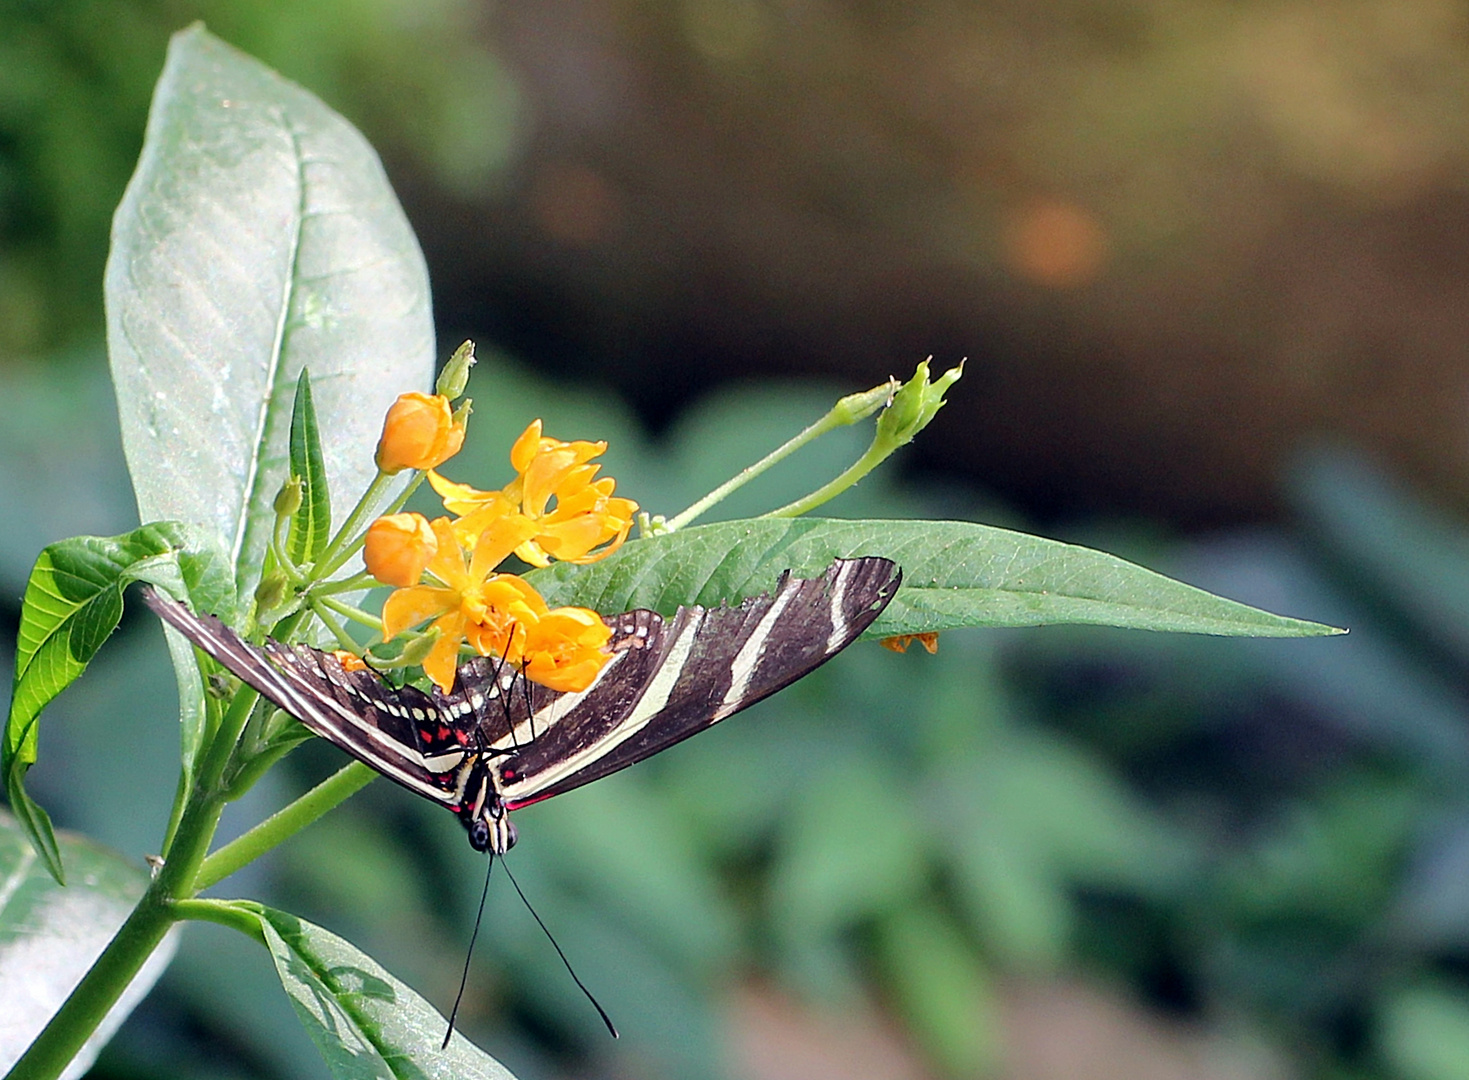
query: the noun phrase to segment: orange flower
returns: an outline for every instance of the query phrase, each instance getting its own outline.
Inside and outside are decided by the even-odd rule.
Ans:
[[[373,577],[385,584],[403,587],[417,585],[437,551],[438,543],[434,530],[422,515],[415,513],[401,513],[378,518],[368,527],[364,542],[364,563]]]
[[[529,678],[558,690],[585,689],[611,656],[601,650],[612,633],[595,612],[580,608],[549,609],[539,593],[519,576],[492,572],[534,529],[534,523],[517,513],[493,520],[478,537],[468,563],[447,517],[430,523],[437,547],[426,569],[438,583],[397,588],[388,598],[382,611],[384,640],[431,618],[439,635],[423,662],[424,672],[445,692],[453,687],[460,646],[463,642],[482,655],[497,655],[524,669]]]
[[[426,569],[440,584],[416,585],[395,590],[386,600],[382,614],[385,641],[430,618],[440,635],[423,662],[425,673],[445,691],[452,687],[460,644],[468,639],[472,647],[483,654],[495,653],[517,663],[527,629],[547,608],[535,590],[513,575],[499,575],[492,572],[528,534],[529,524],[514,518],[503,518],[480,535],[468,563],[447,517],[431,522],[438,546]]]
[[[332,653],[347,672],[365,671],[369,668],[363,659],[355,654],[344,650],[334,650]]]
[[[524,674],[532,680],[557,691],[579,691],[587,688],[611,656],[604,649],[613,631],[596,613],[588,609],[567,607],[550,610],[529,630],[524,648]]]
[[[408,468],[424,470],[435,468],[458,452],[462,445],[465,433],[465,423],[462,417],[456,421],[448,399],[442,395],[430,395],[415,392],[402,394],[388,410],[376,454],[376,464],[383,473],[394,474]]]
[[[462,516],[455,529],[466,539],[502,515],[519,513],[535,524],[534,534],[514,550],[522,560],[536,566],[547,566],[552,558],[581,564],[598,560],[616,550],[625,541],[638,506],[633,500],[612,497],[616,482],[610,478],[594,479],[601,466],[587,463],[606,450],[606,442],[564,442],[542,436],[540,419],[529,424],[512,448],[511,461],[519,475],[501,491],[487,492],[450,481],[431,471],[428,478],[450,511]]]

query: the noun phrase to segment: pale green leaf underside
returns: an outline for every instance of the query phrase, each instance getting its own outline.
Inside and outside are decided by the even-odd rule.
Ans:
[[[58,886],[13,818],[0,810],[0,1002],[6,1003],[0,1019],[0,1074],[8,1070],[43,1027],[121,925],[147,886],[147,873],[116,854],[64,831],[56,836],[71,884]],[[172,936],[155,953],[65,1075],[80,1076],[116,1028],[161,974],[174,952]]]
[[[302,1021],[337,1080],[361,1080],[411,1077],[432,1080],[515,1080],[510,1072],[457,1032],[446,1049],[440,1050],[447,1020],[425,1000],[344,939],[293,915],[246,901],[230,905],[258,920],[282,983]]]
[[[172,518],[205,527],[230,556],[243,588],[252,587],[272,524],[272,500],[286,474],[290,412],[296,376],[308,366],[339,520],[373,476],[372,453],[384,411],[398,393],[428,386],[434,350],[427,276],[418,245],[371,148],[352,126],[310,94],[195,26],[175,36],[154,97],[142,156],[115,218],[105,284],[109,350],[127,457],[143,522]]]
[[[693,528],[628,544],[605,560],[587,567],[560,564],[529,575],[551,604],[581,604],[605,613],[644,606],[667,614],[681,603],[717,603],[769,590],[787,568],[798,576],[814,576],[838,556],[879,555],[895,560],[903,569],[903,588],[866,636],[877,637],[975,627],[1013,627],[1071,623],[1233,636],[1314,636],[1340,632],[1321,624],[1272,614],[1211,594],[1103,552],[994,527],[954,521],[858,521],[803,518],[794,520],[754,519]]]

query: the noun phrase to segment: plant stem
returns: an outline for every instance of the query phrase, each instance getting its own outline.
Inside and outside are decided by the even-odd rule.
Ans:
[[[359,650],[360,646],[347,634],[342,626],[333,616],[321,598],[311,597],[308,602],[312,611],[322,623],[332,634],[336,640],[339,648],[355,653]]]
[[[876,439],[860,459],[831,481],[807,495],[784,506],[759,516],[765,518],[791,518],[800,516],[821,505],[853,486],[890,455],[895,447],[888,445],[880,445]]]
[[[793,438],[715,489],[663,524],[665,531],[672,531],[687,525],[730,494],[788,456],[829,431],[858,422],[882,407],[891,397],[897,385],[893,379],[867,391],[841,398],[828,413]]]
[[[313,574],[316,579],[326,579],[347,556],[341,549],[349,542],[385,489],[393,481],[391,476],[379,471],[336,534],[318,558]]]
[[[381,632],[382,620],[365,612],[354,606],[346,604],[331,597],[313,595],[311,602],[313,610],[325,621],[325,617],[317,606],[323,607],[363,626]],[[354,652],[357,646],[354,641],[353,646]]]
[[[62,1073],[137,974],[176,919],[171,906],[175,900],[192,896],[195,877],[219,820],[224,800],[211,788],[198,786],[182,815],[169,858],[126,921],[58,1011],[8,1074],[7,1080],[53,1080]]]
[[[365,588],[377,587],[379,583],[368,572],[364,571],[347,578],[330,582],[319,582],[311,587],[311,593],[315,596],[323,596]]]
[[[223,879],[313,822],[367,785],[378,774],[365,765],[355,760],[273,815],[209,855],[202,863],[195,878],[195,889],[205,889]]]

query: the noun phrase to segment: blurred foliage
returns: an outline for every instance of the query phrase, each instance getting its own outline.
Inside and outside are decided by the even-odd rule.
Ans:
[[[1092,977],[1188,1021],[1273,1043],[1302,1076],[1454,1080],[1469,1070],[1469,530],[1336,448],[1303,458],[1291,479],[1292,527],[1176,544],[1130,531],[1097,543],[1239,599],[1355,628],[1346,641],[1228,642],[1066,629],[946,635],[937,657],[856,648],[787,693],[643,766],[516,815],[524,838],[509,865],[584,977],[628,1034],[612,1046],[506,882],[495,883],[462,1017],[467,1030],[525,1078],[580,1071],[695,1078],[722,1072],[732,992],[753,978],[837,1011],[874,1005],[900,1022],[935,1074],[973,1075],[1006,1057],[1005,997],[1012,982]],[[692,84],[742,87],[761,56],[780,71],[751,124],[815,162],[769,172],[817,222],[920,232],[959,260],[1045,282],[1096,270],[1097,242],[1171,276],[1196,253],[1172,242],[1206,214],[1230,243],[1270,207],[1257,181],[1283,160],[1291,174],[1390,202],[1462,165],[1463,7],[1442,3],[1069,5],[1046,16],[1003,4],[920,18],[858,4],[809,50],[772,33],[767,7],[686,0],[659,24],[706,61]],[[524,135],[517,88],[477,33],[482,7],[468,0],[16,2],[0,6],[0,353],[46,360],[0,371],[7,412],[0,434],[0,589],[8,634],[29,562],[46,541],[81,532],[117,534],[134,524],[102,362],[91,353],[107,223],[133,165],[167,35],[194,17],[332,101],[390,154],[414,155],[450,190],[483,193]],[[442,1007],[452,1000],[484,869],[444,813],[379,783],[224,889],[277,901],[351,939]],[[484,487],[507,481],[504,446],[536,414],[551,432],[608,438],[607,472],[652,512],[674,512],[722,479],[754,447],[776,445],[826,408],[830,391],[757,383],[702,401],[653,444],[620,405],[487,363],[475,377],[476,420],[462,466]],[[140,858],[166,818],[178,748],[155,623],[130,611],[124,635],[58,703],[34,783],[60,822]],[[265,1077],[324,1075],[258,948],[224,929],[190,926],[175,965],[102,1059],[97,1076]],[[846,516],[942,515],[1023,525],[966,490],[917,487],[880,474],[832,506]],[[789,500],[861,453],[860,433],[836,433],[720,507],[729,518]],[[251,793],[234,820],[250,823],[340,762],[337,751],[313,743]],[[834,257],[824,241],[805,244],[813,266],[772,274],[764,241],[747,260],[785,293],[886,261]],[[557,208],[581,222],[587,183],[533,201],[552,240]],[[1036,58],[1035,40],[1070,42],[1066,80]],[[633,204],[665,218],[664,168]],[[843,72],[875,72],[878,88],[853,95]],[[1090,201],[1010,196],[1078,187]],[[988,90],[1020,84],[1000,115]]]
[[[1303,1075],[1449,1080],[1463,1075],[1469,1020],[1469,747],[1463,694],[1469,603],[1460,582],[1469,535],[1339,450],[1305,458],[1292,483],[1301,527],[1176,545],[1121,530],[1104,541],[1207,588],[1355,627],[1339,641],[1240,642],[1074,629],[945,635],[938,656],[858,647],[780,696],[637,768],[516,814],[523,838],[507,865],[626,1036],[613,1045],[505,881],[493,887],[461,1021],[467,1032],[527,1078],[574,1070],[686,1077],[726,1075],[733,994],[754,980],[836,1013],[877,1008],[897,1019],[934,1075],[984,1076],[1007,1060],[1009,987],[1084,977],[1119,986],[1159,1010],[1273,1046]],[[222,891],[262,896],[348,937],[441,1007],[452,999],[484,868],[444,813],[378,783]],[[831,400],[824,387],[749,385],[708,401],[653,445],[612,401],[540,383],[505,362],[488,361],[474,375],[478,414],[459,468],[485,485],[499,482],[506,442],[537,414],[550,429],[609,437],[609,471],[653,511],[672,511],[733,464],[734,448],[778,443]],[[65,823],[140,856],[168,804],[175,733],[157,687],[170,683],[151,621],[132,616],[130,633],[60,702],[36,776],[37,792]],[[305,1076],[322,1070],[255,947],[217,927],[192,927],[160,988],[102,1057],[98,1075]],[[837,515],[934,511],[994,518],[978,500],[877,475],[832,504]],[[797,492],[856,452],[842,432],[761,479],[763,503]],[[335,749],[312,742],[239,813],[248,822],[339,763]],[[137,803],[135,778],[156,773],[147,804]],[[232,958],[227,987],[211,978],[221,955]],[[49,388],[75,404],[80,391],[64,381]]]
[[[0,357],[38,353],[92,339],[100,327],[99,285],[107,248],[108,224],[139,154],[149,101],[170,33],[200,18],[224,38],[336,103],[388,153],[406,154],[448,191],[483,190],[494,183],[520,136],[520,102],[513,79],[475,33],[485,11],[473,0],[348,0],[303,4],[280,0],[131,0],[127,3],[18,0],[0,6]]]

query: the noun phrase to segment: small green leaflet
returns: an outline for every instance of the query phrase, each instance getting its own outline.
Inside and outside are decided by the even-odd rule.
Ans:
[[[309,371],[303,368],[297,381],[289,437],[290,471],[302,484],[302,502],[292,517],[286,542],[286,554],[298,566],[315,561],[330,539],[331,509],[327,478],[311,391]]]

